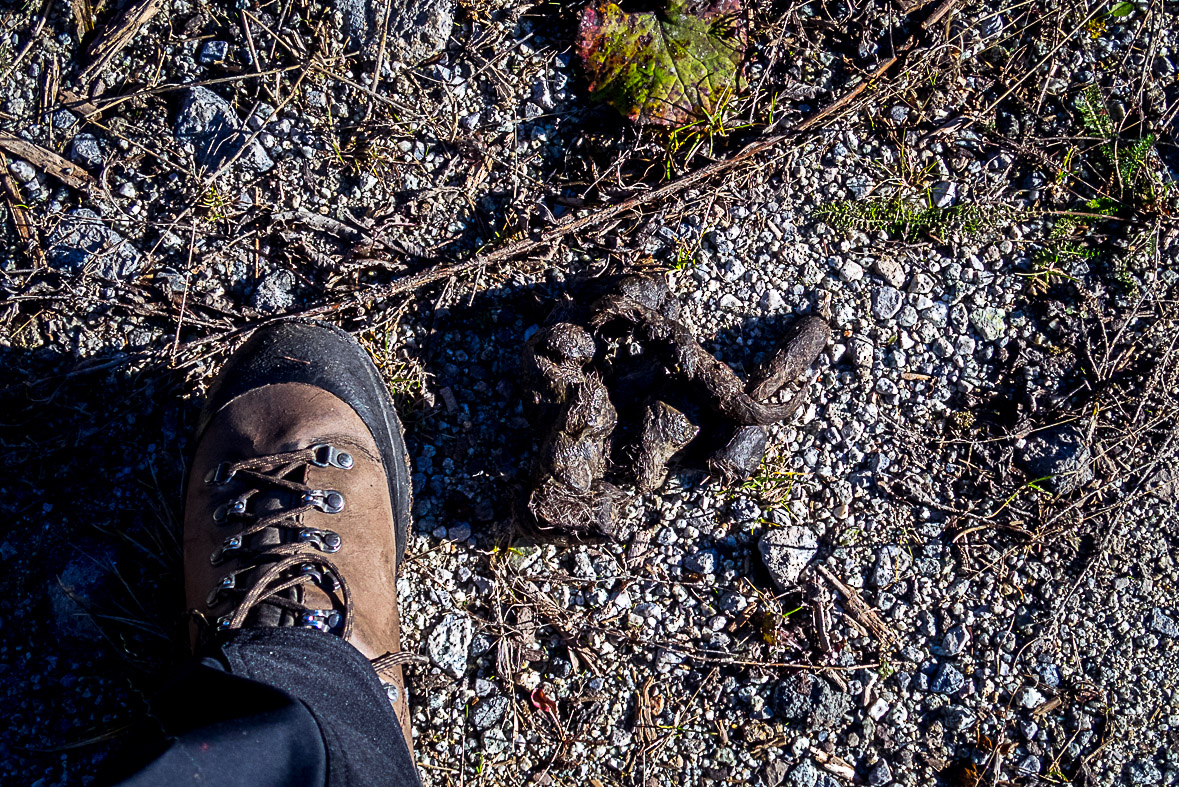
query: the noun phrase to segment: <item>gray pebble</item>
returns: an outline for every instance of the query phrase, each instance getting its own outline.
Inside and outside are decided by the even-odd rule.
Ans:
[[[953,657],[959,655],[965,648],[969,640],[969,635],[968,631],[964,625],[960,624],[949,629],[944,636],[939,650],[940,654],[949,657]]]
[[[946,728],[955,732],[962,732],[972,727],[976,720],[975,714],[968,709],[958,706],[947,706],[942,713],[942,718]]]
[[[199,53],[198,60],[202,65],[211,66],[222,62],[227,58],[229,44],[227,42],[218,40],[209,40],[204,43]]]
[[[775,289],[769,289],[763,295],[761,299],[762,308],[768,311],[777,311],[781,309],[785,306],[785,302],[779,292]]]
[[[265,314],[276,314],[287,310],[293,305],[295,298],[293,290],[296,282],[295,276],[292,272],[282,269],[275,269],[266,274],[255,290],[252,297],[251,302],[255,309]]]
[[[873,316],[882,321],[891,320],[900,310],[904,302],[902,293],[896,288],[889,286],[881,286],[874,289],[872,299],[873,303],[872,308]]]
[[[957,184],[945,181],[939,181],[930,188],[930,197],[934,204],[938,208],[946,208],[954,204],[957,194]]]
[[[106,279],[121,281],[134,278],[143,267],[144,260],[138,249],[106,225],[98,214],[87,208],[78,208],[64,216],[48,239],[47,257],[52,266],[78,272],[88,268]]]
[[[490,728],[504,718],[510,707],[511,703],[507,697],[500,695],[495,695],[482,700],[475,705],[471,714],[471,722],[477,729],[484,730]]]
[[[970,323],[985,341],[994,341],[1003,335],[1006,328],[1004,311],[991,306],[986,306],[971,312],[969,317]]]
[[[255,172],[262,173],[272,169],[274,163],[257,140],[250,141],[240,119],[227,101],[207,88],[197,86],[189,88],[186,92],[176,121],[175,132],[179,139],[192,145],[197,161],[207,169],[214,170],[220,167],[240,150],[245,147],[237,162]]]
[[[1156,607],[1152,609],[1149,618],[1149,626],[1151,631],[1170,638],[1179,638],[1179,626],[1173,618],[1164,613],[1161,609]]]
[[[864,270],[862,266],[856,262],[851,260],[845,260],[839,269],[839,275],[842,280],[846,282],[852,282],[861,280],[864,275]]]
[[[1093,479],[1090,452],[1084,431],[1075,426],[1068,424],[1035,433],[1028,437],[1018,457],[1020,462],[1033,479],[1047,479],[1042,482],[1051,490],[1059,494],[1069,494]]]
[[[509,749],[509,741],[504,732],[496,727],[483,732],[482,739],[483,749],[490,757],[497,757]]]
[[[1028,755],[1020,760],[1017,767],[1019,774],[1025,776],[1034,776],[1039,774],[1041,769],[1040,759],[1033,755]]]
[[[435,665],[454,678],[460,678],[465,670],[473,636],[473,627],[470,619],[464,614],[452,613],[443,617],[426,638],[426,651],[429,658]]]
[[[37,174],[36,170],[32,165],[25,161],[20,159],[13,159],[8,166],[8,170],[20,183],[25,184],[34,180]]]
[[[387,44],[390,56],[396,61],[409,65],[416,64],[436,54],[446,46],[454,22],[455,0],[407,0],[394,4],[390,13]]]
[[[960,671],[948,662],[942,662],[929,682],[929,690],[936,693],[947,694],[957,693],[965,684],[965,678]]]
[[[1015,701],[1017,706],[1027,709],[1033,709],[1038,707],[1043,703],[1044,699],[1043,695],[1036,688],[1029,686],[1025,686],[1016,694]]]
[[[695,573],[703,575],[713,574],[716,570],[718,562],[718,558],[717,553],[713,550],[707,550],[685,557],[683,563],[685,568]]]
[[[803,570],[816,554],[818,547],[818,538],[810,528],[794,525],[768,529],[762,536],[758,545],[763,562],[775,583],[782,592],[787,592],[793,588]]]
[[[819,771],[809,759],[804,759],[797,764],[789,773],[785,781],[786,787],[815,787],[820,775]]]
[[[874,787],[880,787],[891,782],[893,777],[890,766],[886,760],[880,759],[869,773],[868,780],[868,784]]]
[[[903,286],[906,278],[905,272],[900,263],[895,260],[882,258],[875,261],[873,265],[873,271],[885,281],[885,283],[894,288],[899,289]]]
[[[98,140],[94,135],[87,133],[79,133],[72,139],[69,149],[69,156],[72,161],[88,169],[100,169],[104,163],[103,155]]]

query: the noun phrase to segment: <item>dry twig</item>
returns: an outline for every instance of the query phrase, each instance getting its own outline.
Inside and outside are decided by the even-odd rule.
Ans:
[[[890,629],[873,609],[862,599],[857,591],[841,581],[828,569],[819,564],[816,569],[844,598],[848,613],[857,621],[873,636],[882,642],[885,646],[889,646],[895,641],[895,637]]]
[[[95,39],[88,52],[89,61],[78,75],[78,81],[85,91],[89,92],[91,86],[115,57],[120,52],[131,42],[142,27],[156,15],[163,4],[163,0],[143,0],[139,4],[130,6],[118,17]]]
[[[14,137],[0,136],[0,147],[15,156],[27,161],[35,167],[51,175],[74,189],[84,192],[98,184],[87,171],[63,158],[57,154],[31,142]]]

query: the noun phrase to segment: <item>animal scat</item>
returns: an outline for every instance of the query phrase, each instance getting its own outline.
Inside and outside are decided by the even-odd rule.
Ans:
[[[765,401],[806,370],[829,341],[829,327],[818,317],[803,317],[760,372],[746,383],[699,344],[688,326],[679,321],[679,305],[661,276],[645,275],[592,281],[559,304],[543,327],[524,344],[524,373],[532,388],[533,422],[546,437],[537,455],[534,484],[526,505],[539,527],[584,535],[616,536],[617,511],[624,492],[610,482],[620,478],[632,479],[638,492],[654,491],[665,481],[668,465],[677,455],[706,468],[725,484],[751,477],[760,464],[768,443],[767,425],[792,416],[808,397],[805,385],[783,404]]]
[[[780,388],[799,377],[815,360],[830,340],[830,328],[824,320],[816,316],[802,317],[793,327],[790,334],[771,359],[750,382],[747,391],[756,400],[763,401],[774,395]]]
[[[590,324],[597,329],[615,318],[632,323],[640,337],[647,340],[656,351],[662,353],[662,365],[669,375],[687,384],[700,387],[709,405],[721,415],[742,424],[770,424],[782,420],[792,412],[788,405],[766,404],[753,399],[745,391],[745,385],[727,365],[717,359],[701,347],[687,327],[638,302],[620,295],[608,295],[597,301]]]
[[[662,401],[657,400],[645,406],[634,471],[636,487],[643,493],[654,491],[664,483],[668,472],[667,463],[677,453],[686,447],[699,432],[699,427],[691,422],[683,412]]]

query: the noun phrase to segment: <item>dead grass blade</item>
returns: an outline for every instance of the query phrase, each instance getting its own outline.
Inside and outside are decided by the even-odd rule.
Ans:
[[[43,266],[45,262],[44,252],[39,243],[36,231],[31,222],[28,211],[22,201],[19,188],[12,176],[8,171],[8,158],[0,152],[0,169],[2,169],[5,199],[13,220],[14,227],[24,249],[33,259],[35,266]]]
[[[142,27],[156,15],[162,6],[164,0],[144,0],[137,4],[130,6],[111,23],[95,40],[88,52],[89,61],[79,74],[78,80],[86,92],[119,52],[129,44]]]

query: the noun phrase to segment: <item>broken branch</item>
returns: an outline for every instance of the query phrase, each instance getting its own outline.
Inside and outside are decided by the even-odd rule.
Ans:
[[[79,166],[71,163],[57,154],[30,142],[14,137],[0,136],[0,147],[17,157],[26,160],[34,166],[49,174],[71,187],[81,191],[85,191],[98,184],[91,175]]]

